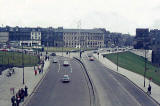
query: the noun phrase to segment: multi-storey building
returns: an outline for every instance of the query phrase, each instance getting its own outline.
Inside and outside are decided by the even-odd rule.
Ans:
[[[65,47],[80,48],[80,47],[83,48],[100,48],[104,47],[104,35],[103,31],[102,31],[99,29],[63,29],[63,35],[64,45]]]
[[[7,32],[0,32],[0,43],[4,43],[8,42],[9,37],[9,33]]]
[[[9,42],[19,42],[20,47],[23,43],[23,46],[39,46],[44,45],[44,46],[63,47],[70,47],[75,48],[73,47],[91,48],[100,48],[104,47],[104,31],[101,30],[103,29],[63,29],[63,27],[53,28],[52,27],[46,28],[38,28],[40,27],[35,28],[31,28],[25,27],[26,28],[18,27],[12,27],[6,26],[8,27],[0,28],[0,32],[6,32],[8,33],[8,38]],[[4,33],[2,34],[5,35]]]
[[[150,36],[152,48],[152,63],[156,65],[156,66],[160,66],[160,30],[156,29],[152,30],[150,30]]]
[[[150,44],[150,40],[151,40],[149,36],[149,29],[145,29],[139,28],[137,29],[136,30],[136,36],[134,40],[134,48],[139,49],[149,49]]]

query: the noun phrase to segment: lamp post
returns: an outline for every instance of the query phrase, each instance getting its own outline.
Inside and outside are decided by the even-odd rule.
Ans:
[[[23,85],[24,83],[24,59],[23,46],[23,40],[22,42],[22,61],[23,73]]]
[[[62,40],[62,57],[63,55],[63,48],[64,44]]]
[[[118,71],[118,55],[119,57],[118,49],[119,49],[117,45],[117,73]]]
[[[81,38],[80,31],[81,25],[81,21],[80,19],[77,23],[77,26],[79,30],[78,29],[79,42],[79,50],[80,52],[79,51],[80,55],[80,59],[81,57]]]
[[[146,48],[145,50],[145,61],[144,74],[144,86],[145,88],[145,83],[146,71]]]

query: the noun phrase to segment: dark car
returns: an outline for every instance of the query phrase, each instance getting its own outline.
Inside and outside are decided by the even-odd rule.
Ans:
[[[51,53],[51,56],[56,56],[56,53]]]

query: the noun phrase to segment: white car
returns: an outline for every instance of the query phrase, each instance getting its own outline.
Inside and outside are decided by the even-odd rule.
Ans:
[[[68,61],[64,61],[63,65],[65,66],[69,66],[69,62]]]
[[[66,83],[64,82],[70,82],[70,79],[68,75],[64,75],[62,79],[62,82]]]
[[[90,61],[94,61],[94,58],[92,57],[89,58]]]
[[[53,61],[53,63],[57,63],[58,62],[56,58],[54,58]]]

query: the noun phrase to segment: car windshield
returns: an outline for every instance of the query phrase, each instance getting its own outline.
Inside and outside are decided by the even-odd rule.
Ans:
[[[160,106],[160,0],[0,0],[0,106]]]

